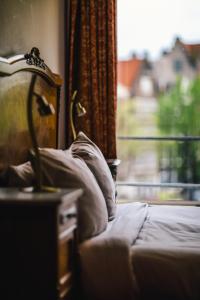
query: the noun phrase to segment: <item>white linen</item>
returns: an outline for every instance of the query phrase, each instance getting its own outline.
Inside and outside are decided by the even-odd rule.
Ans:
[[[191,247],[200,248],[200,207],[184,206],[166,206],[158,205],[156,206],[148,206],[148,212],[147,217],[138,237],[135,245],[142,245],[148,243],[148,248],[151,244],[155,245],[156,244],[164,246],[162,247],[168,246],[187,247]]]
[[[132,271],[130,249],[131,251],[131,244],[134,243],[147,215],[147,204],[136,203],[138,204],[124,206],[117,210],[116,218],[110,222],[106,231],[94,238],[88,240],[82,243],[79,248],[80,255],[82,286],[84,290],[84,299],[99,300],[108,300],[136,299],[137,295],[137,285]]]
[[[85,292],[85,299],[106,300],[119,300],[146,299],[179,300],[200,300],[200,207],[162,206],[150,206],[140,203],[118,204],[116,219],[109,223],[108,229],[96,237],[86,241],[80,245],[80,257],[82,272],[82,282]]]
[[[153,299],[177,299],[186,300],[190,299],[195,300],[200,300],[200,208],[195,207],[167,206],[154,206],[149,207],[147,217],[140,232],[136,241],[132,247],[132,265],[138,284],[140,291],[140,298],[145,299],[149,297]]]

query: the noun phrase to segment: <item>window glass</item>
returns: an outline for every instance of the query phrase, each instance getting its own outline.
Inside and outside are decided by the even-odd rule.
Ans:
[[[117,91],[118,99],[117,122],[117,146],[118,158],[122,160],[118,170],[118,200],[134,201],[141,200],[194,200],[200,201],[200,162],[200,120],[199,116],[200,106],[200,35],[199,31],[200,25],[200,0],[173,0],[173,8],[167,1],[153,0],[149,1],[143,0],[118,0],[117,22],[118,26],[118,84]],[[134,183],[133,187],[129,183]]]

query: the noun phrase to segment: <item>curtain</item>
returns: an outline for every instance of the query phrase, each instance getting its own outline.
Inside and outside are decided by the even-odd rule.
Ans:
[[[81,118],[76,118],[75,122],[77,131],[81,130],[87,134],[100,148],[106,158],[116,158],[116,63],[116,0],[74,0],[70,1],[68,31],[69,35],[68,39],[69,43],[68,47],[67,80],[67,116],[69,116],[69,103],[74,90],[78,90],[76,101],[80,101],[82,105],[86,108],[87,114]],[[68,132],[68,144],[72,139],[69,124],[66,132]]]

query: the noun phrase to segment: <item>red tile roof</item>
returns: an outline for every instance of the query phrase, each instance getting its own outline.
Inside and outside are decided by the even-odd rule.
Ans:
[[[196,57],[200,57],[200,44],[184,44],[183,42],[183,47],[184,47],[188,54],[189,55],[196,58]]]
[[[142,59],[134,58],[133,59],[124,61],[118,61],[118,83],[128,88],[129,89],[131,88],[134,81],[137,77],[139,74],[142,64],[143,60]]]

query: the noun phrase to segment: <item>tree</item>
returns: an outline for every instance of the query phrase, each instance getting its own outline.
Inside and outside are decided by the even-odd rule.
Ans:
[[[183,80],[179,78],[175,86],[169,91],[159,97],[158,122],[158,126],[162,134],[184,136],[200,136],[200,77],[196,77],[189,85],[185,85]],[[173,159],[170,163],[170,168],[176,170],[177,175],[177,179],[179,182],[190,183],[188,182],[196,183],[200,183],[200,152],[199,141],[195,142],[184,141],[182,142],[170,143],[168,147],[170,153],[173,153]],[[193,193],[189,197],[193,197]]]

